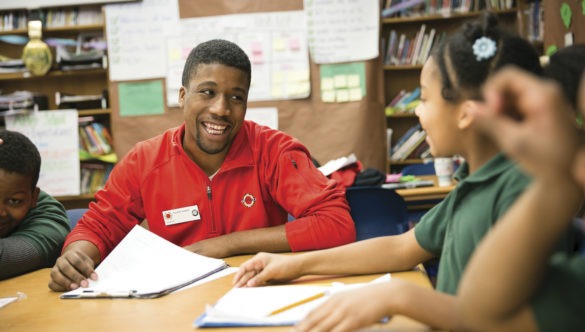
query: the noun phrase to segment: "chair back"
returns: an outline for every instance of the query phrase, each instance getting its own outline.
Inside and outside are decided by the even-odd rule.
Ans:
[[[402,175],[435,175],[435,172],[434,165],[431,161],[430,163],[426,163],[414,164],[408,165],[402,168],[402,172],[401,170]]]
[[[358,241],[374,237],[401,234],[408,230],[408,216],[407,205],[403,198],[393,190],[379,187],[363,186],[365,187],[348,187],[346,190],[346,196],[351,210],[350,213],[354,221],[356,229],[356,240]]]
[[[66,211],[71,229],[73,229],[86,211],[89,210],[86,208],[78,208],[74,209],[69,209]]]

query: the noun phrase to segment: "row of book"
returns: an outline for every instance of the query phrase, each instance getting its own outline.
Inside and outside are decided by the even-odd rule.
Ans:
[[[100,162],[82,162],[80,170],[80,192],[83,194],[87,194],[94,193],[103,188],[115,164]]]
[[[519,16],[519,19],[525,21],[519,25],[523,27],[522,35],[532,42],[539,42],[543,40],[544,32],[544,9],[542,4],[540,0],[535,0],[529,3]]]
[[[80,7],[54,8],[41,10],[35,15],[43,22],[43,26],[48,27],[59,27],[93,25],[103,24],[104,21],[101,6],[84,6]],[[0,16],[0,31],[26,30],[29,18],[32,18],[26,10],[16,10],[2,13]]]
[[[420,86],[410,91],[403,89],[386,105],[385,110],[385,115],[389,116],[397,114],[413,114],[416,108],[420,102]]]
[[[113,144],[112,137],[107,127],[98,122],[94,121],[94,117],[88,115],[88,117],[79,117],[79,146],[81,159],[90,159],[93,157],[102,156],[113,153]]]
[[[104,109],[108,108],[109,102],[108,94],[107,90],[103,90],[101,94],[83,95],[78,95],[56,91],[55,94],[55,103],[58,109],[76,109],[80,110],[89,109]]]
[[[398,35],[394,29],[390,30],[387,40],[387,46],[385,46],[386,39],[382,40],[383,47],[385,47],[384,62],[385,66],[400,65],[423,65],[428,58],[434,45],[438,44],[446,35],[445,31],[438,34],[434,28],[427,31],[426,24],[422,24],[419,30],[413,38],[403,34]]]
[[[4,94],[0,94],[0,115],[7,111],[26,110],[44,110],[48,109],[48,100],[47,96],[31,92],[31,91],[22,90],[20,91],[15,91],[11,93]]]
[[[390,149],[389,153],[391,161],[403,161],[409,159],[423,159],[431,157],[430,152],[430,148],[426,140],[426,131],[423,130],[420,124],[416,124],[408,129]]]
[[[27,11],[21,10],[19,11],[5,12],[0,15],[0,31],[4,31],[21,30],[27,29],[28,16]]]
[[[56,8],[43,10],[44,22],[43,26],[50,27],[58,27],[73,26],[88,25],[103,24],[103,18],[101,6],[84,6],[80,7]]]
[[[436,15],[449,16],[455,13],[465,13],[487,9],[490,10],[502,10],[515,8],[515,1],[511,0],[386,0],[384,7],[381,14],[383,18],[396,17],[404,17],[423,16]]]

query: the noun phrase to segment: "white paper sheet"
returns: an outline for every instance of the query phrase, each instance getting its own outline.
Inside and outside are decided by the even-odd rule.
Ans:
[[[376,58],[379,53],[379,36],[380,9],[378,1],[366,0],[340,1],[326,1],[304,0],[304,8],[307,15],[309,45],[311,57],[315,63],[320,64],[358,61]]]
[[[206,275],[211,271],[221,269],[227,266],[223,260],[211,258],[194,253],[175,245],[170,242],[139,226],[135,226],[129,234],[113,250],[96,269],[99,280],[91,281],[88,288],[80,288],[63,294],[62,299],[91,292],[98,293],[122,294],[129,291],[134,291],[138,294],[158,293]]]

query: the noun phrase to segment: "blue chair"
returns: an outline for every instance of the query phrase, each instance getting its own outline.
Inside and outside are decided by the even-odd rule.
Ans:
[[[351,210],[350,212],[355,224],[357,236],[356,241],[364,240],[369,238],[390,235],[395,235],[403,233],[408,230],[408,216],[407,205],[403,198],[393,190],[379,187],[367,186],[361,187],[348,187],[346,190],[346,196]]]
[[[428,163],[413,164],[405,166],[401,171],[402,175],[435,175],[434,163],[430,162]]]
[[[89,209],[85,208],[77,208],[75,209],[70,209],[66,210],[69,221],[71,229],[73,229],[86,211]]]

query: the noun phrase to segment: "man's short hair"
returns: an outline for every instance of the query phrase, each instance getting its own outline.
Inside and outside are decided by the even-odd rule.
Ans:
[[[212,64],[216,63],[236,68],[244,72],[248,75],[248,85],[251,81],[251,64],[249,58],[239,46],[232,42],[220,39],[214,39],[201,43],[192,49],[185,63],[182,76],[182,84],[184,87],[188,86],[191,76],[196,74],[197,68],[199,64]]]
[[[37,148],[28,137],[18,132],[6,130],[0,130],[0,138],[3,142],[0,146],[0,168],[10,173],[15,173],[30,177],[31,181],[32,189],[36,187],[38,182],[40,171],[41,161],[41,157]]]

